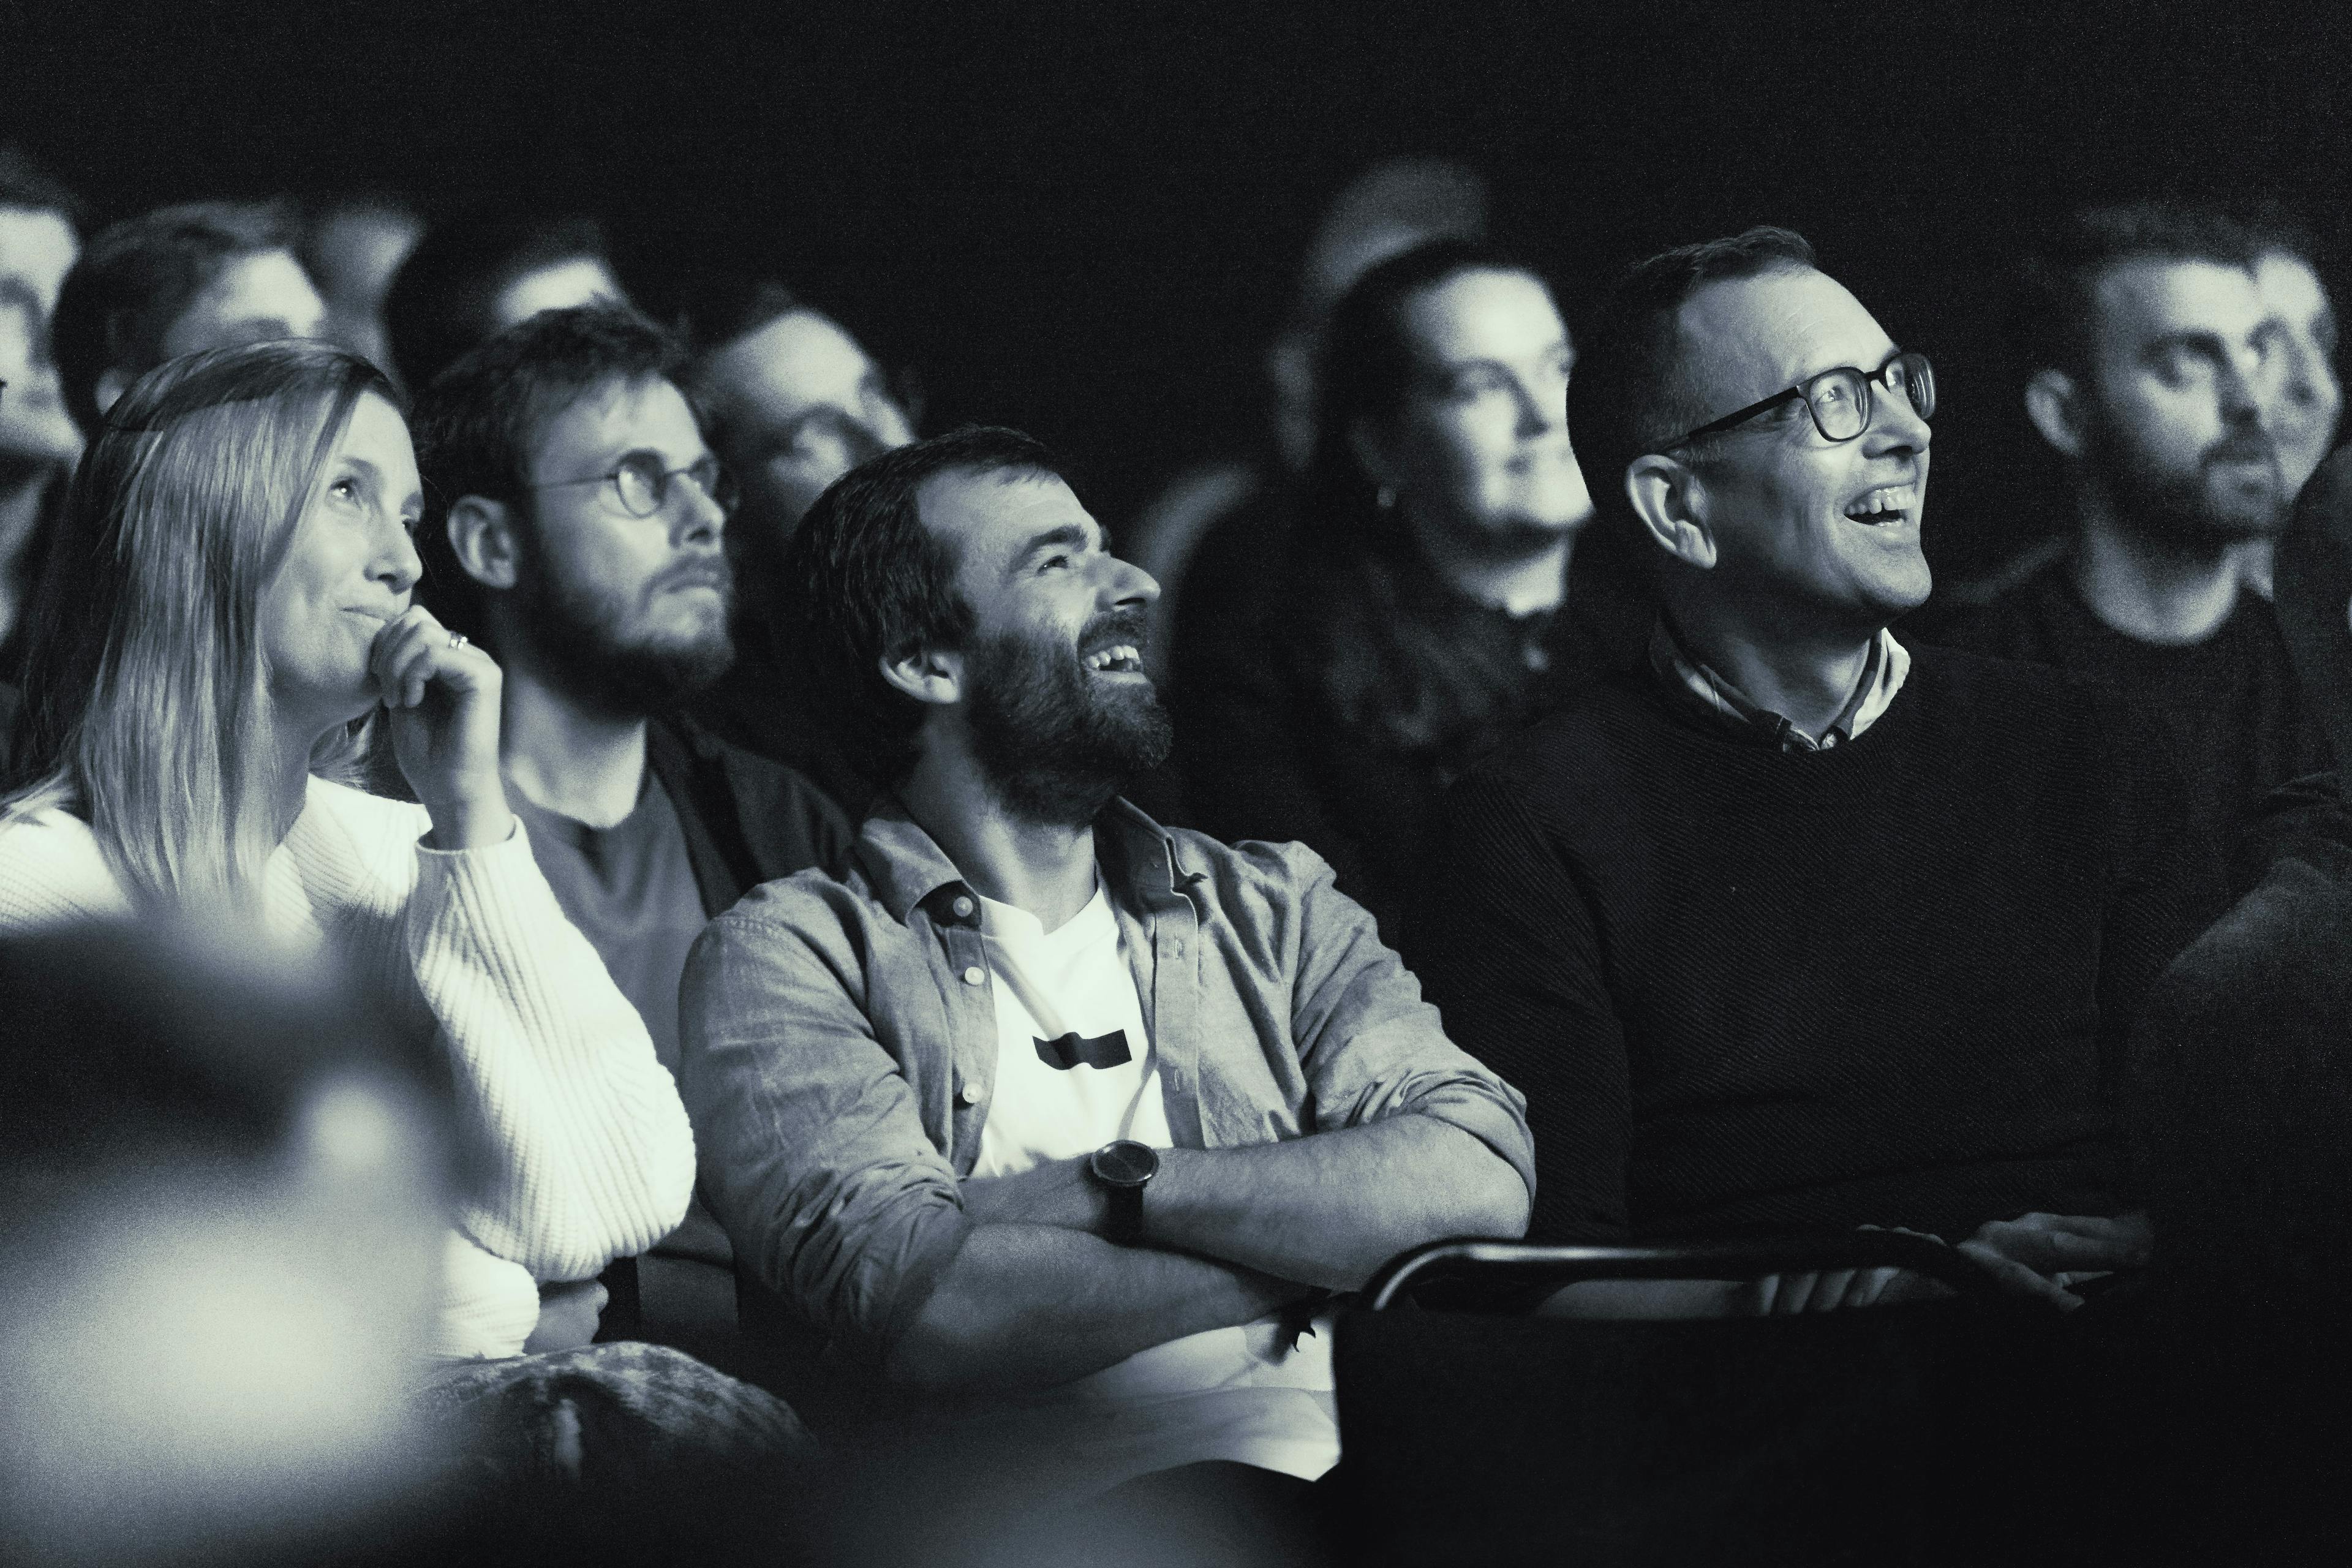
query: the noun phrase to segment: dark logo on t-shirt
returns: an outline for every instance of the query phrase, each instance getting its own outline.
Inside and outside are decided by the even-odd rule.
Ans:
[[[1081,1064],[1103,1069],[1124,1064],[1131,1060],[1131,1052],[1123,1030],[1115,1030],[1100,1037],[1081,1037],[1075,1030],[1051,1040],[1033,1039],[1036,1052],[1042,1062],[1056,1070],[1069,1070]]]

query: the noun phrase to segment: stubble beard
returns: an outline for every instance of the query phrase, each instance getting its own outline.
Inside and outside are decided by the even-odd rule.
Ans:
[[[618,629],[642,610],[646,595],[641,593],[634,605],[602,586],[572,582],[540,561],[527,573],[520,606],[530,645],[553,680],[578,698],[604,712],[647,718],[672,712],[712,686],[735,662],[735,647],[729,628],[732,606],[732,590],[721,596],[721,610],[701,637],[680,639],[628,638]]]

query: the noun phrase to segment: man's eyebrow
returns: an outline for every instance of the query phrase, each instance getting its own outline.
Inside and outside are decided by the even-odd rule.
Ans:
[[[2142,353],[2147,356],[2153,357],[2179,349],[2189,349],[2217,358],[2227,357],[2228,346],[2221,334],[2207,330],[2191,330],[2163,334],[2150,341]]]
[[[1015,556],[1008,568],[1008,574],[1020,571],[1032,559],[1044,551],[1058,547],[1084,550],[1095,542],[1096,535],[1102,532],[1098,526],[1093,533],[1080,524],[1065,524],[1033,537]],[[1101,535],[1108,549],[1108,533]]]

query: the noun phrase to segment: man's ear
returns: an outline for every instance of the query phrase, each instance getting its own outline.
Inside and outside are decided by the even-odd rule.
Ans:
[[[2046,367],[2032,374],[2024,391],[2025,411],[2036,429],[2053,448],[2069,458],[2079,458],[2084,450],[2087,416],[2083,390],[2072,376],[2063,371]]]
[[[1689,465],[1658,453],[1637,458],[1627,468],[1625,482],[1628,500],[1638,520],[1655,544],[1675,558],[1701,570],[1711,569],[1718,558],[1717,545],[1706,517],[1706,498],[1703,480]]]
[[[109,366],[100,372],[95,381],[93,391],[94,404],[99,414],[104,415],[121,396],[133,378],[118,367]]]
[[[950,706],[961,700],[964,660],[961,654],[925,648],[918,646],[882,656],[877,665],[885,681],[926,705]]]
[[[510,509],[504,503],[483,497],[470,495],[460,498],[450,509],[445,523],[447,540],[460,567],[479,584],[503,592],[517,586],[520,571],[518,543]]]

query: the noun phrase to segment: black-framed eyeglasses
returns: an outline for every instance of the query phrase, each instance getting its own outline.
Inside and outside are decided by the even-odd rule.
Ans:
[[[730,517],[735,510],[740,496],[733,477],[715,457],[707,455],[691,465],[674,469],[665,468],[659,457],[650,452],[634,452],[622,458],[614,469],[603,474],[528,486],[533,491],[580,485],[612,483],[625,512],[638,518],[654,516],[667,502],[671,483],[681,478],[690,480],[701,493]]]
[[[1904,392],[1919,419],[1932,419],[1936,405],[1935,375],[1927,357],[1915,352],[1896,352],[1874,374],[1849,366],[1827,370],[1794,386],[1693,429],[1654,449],[1663,453],[1705,436],[1736,427],[1792,400],[1802,399],[1819,433],[1826,441],[1842,442],[1857,438],[1868,428],[1874,413],[1874,386],[1883,383],[1890,392]]]

